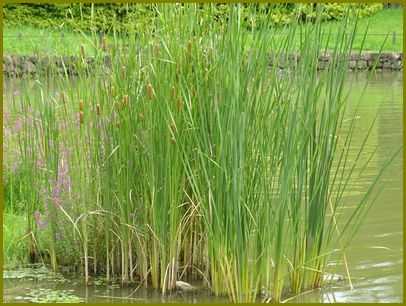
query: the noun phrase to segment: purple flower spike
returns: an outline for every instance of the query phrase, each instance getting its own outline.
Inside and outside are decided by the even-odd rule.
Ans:
[[[23,125],[23,121],[22,118],[18,117],[20,118],[17,118],[14,124],[14,125],[13,129],[15,133],[19,133],[22,129]]]
[[[69,192],[71,187],[71,179],[69,175],[68,158],[69,153],[67,149],[62,149],[61,159],[58,165],[58,169],[57,178],[53,185],[51,193],[51,201],[56,207],[60,207],[62,204],[62,200],[63,194]]]
[[[39,211],[35,211],[34,213],[34,217],[36,224],[37,225],[39,229],[43,229],[46,228],[46,227],[48,223],[47,221],[41,220],[41,213]]]

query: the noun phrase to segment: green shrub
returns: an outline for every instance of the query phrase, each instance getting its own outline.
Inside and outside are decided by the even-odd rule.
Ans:
[[[73,30],[109,32],[113,30],[124,32],[137,32],[153,25],[153,20],[157,15],[153,5],[136,4],[22,4],[10,4],[3,7],[5,25],[17,26],[22,24],[42,28],[65,28]],[[342,19],[348,9],[353,9],[354,13],[362,17],[372,15],[383,8],[383,4],[340,4],[336,3],[312,4],[291,4],[269,4],[245,5],[242,14],[246,27],[255,28],[263,25],[266,15],[270,14],[273,25],[284,25],[292,23],[297,18],[303,21],[310,21],[314,19],[318,9],[323,10],[322,19],[326,21]],[[230,6],[226,4],[218,4],[213,8],[206,5],[200,5],[199,9],[211,14],[216,21],[222,23],[226,22],[230,13]]]
[[[151,24],[151,20],[154,16],[153,5],[123,4],[86,4],[50,5],[18,4],[16,5],[7,5],[3,8],[4,20],[5,24],[10,26],[27,25],[42,28],[50,28],[57,29],[64,28],[72,30],[93,31],[110,32],[113,28],[118,31],[136,31]]]

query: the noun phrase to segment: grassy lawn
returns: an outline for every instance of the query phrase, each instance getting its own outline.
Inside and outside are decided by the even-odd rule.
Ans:
[[[370,17],[361,19],[359,21],[359,30],[354,42],[354,48],[358,49],[362,46],[363,35],[366,30],[368,30],[368,36],[363,47],[363,50],[379,51],[383,45],[383,51],[394,51],[401,52],[403,48],[403,13],[402,9],[385,9]],[[332,33],[336,32],[339,23],[336,22],[326,23],[326,29],[330,29]],[[393,32],[396,32],[395,42],[393,40]],[[386,35],[389,35],[385,41]]]
[[[84,45],[87,54],[91,54],[93,49],[92,44],[84,35],[64,30],[38,29],[25,26],[17,27],[9,27],[5,24],[4,31],[3,42],[4,54],[14,54],[27,55],[36,54],[59,55],[71,55],[78,54],[80,45]],[[403,29],[402,25],[403,21],[402,13],[402,9],[386,9],[379,12],[373,16],[361,19],[359,23],[359,33],[356,38],[354,45],[355,49],[359,49],[362,43],[363,35],[369,24],[368,35],[364,45],[363,50],[379,51],[384,42],[387,34],[389,34],[382,51],[402,51],[403,41]],[[335,33],[340,25],[340,22],[329,22],[324,25],[326,30]],[[393,32],[397,32],[394,40]]]
[[[88,54],[93,49],[92,45],[84,35],[70,31],[63,30],[39,29],[27,26],[15,27],[8,27],[6,24],[3,30],[3,53],[7,54],[30,55],[34,54],[45,55],[71,55],[78,54],[79,52],[80,45],[83,45]]]
[[[402,52],[403,46],[403,13],[401,9],[385,9],[370,17],[359,19],[357,32],[355,35],[353,46],[354,51],[358,51],[362,48],[363,51],[378,51],[382,49],[383,52]],[[335,44],[334,34],[340,32],[340,28],[342,24],[341,20],[336,22],[327,22],[322,25],[326,44],[328,39],[328,34],[331,34],[328,47],[333,48]],[[280,33],[275,38],[282,41],[289,29],[281,29]],[[295,38],[295,46],[299,48],[299,34],[297,34]],[[364,43],[363,43],[365,32],[367,32],[367,36]],[[306,26],[310,27],[313,25],[309,24]],[[350,25],[348,30],[352,29]],[[394,32],[396,33],[394,38]]]

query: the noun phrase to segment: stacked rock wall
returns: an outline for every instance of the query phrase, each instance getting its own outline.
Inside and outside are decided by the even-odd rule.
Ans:
[[[12,77],[19,77],[25,75],[33,75],[51,73],[75,75],[80,65],[85,65],[91,68],[95,61],[94,58],[90,57],[84,59],[74,56],[65,56],[59,57],[55,56],[49,57],[27,56],[5,55],[3,58],[3,72],[5,76]],[[403,67],[403,53],[380,53],[365,52],[360,54],[351,54],[349,58],[335,62],[339,64],[345,63],[349,70],[401,70]],[[270,65],[277,63],[280,69],[293,68],[300,60],[300,56],[296,54],[291,54],[276,59],[271,54],[270,59]],[[317,67],[320,71],[327,68],[333,63],[333,57],[329,54],[324,54],[319,57]],[[104,60],[105,67],[109,67],[111,63],[110,58],[106,56]]]

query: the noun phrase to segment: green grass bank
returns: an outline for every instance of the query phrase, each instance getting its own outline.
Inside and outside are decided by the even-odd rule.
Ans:
[[[3,30],[3,51],[5,55],[13,54],[14,55],[77,55],[79,52],[79,46],[83,45],[87,54],[94,54],[94,46],[87,36],[82,34],[67,30],[45,29],[41,29],[30,26],[7,26],[7,23]],[[363,43],[363,51],[385,51],[402,52],[403,44],[403,13],[402,9],[391,8],[382,10],[370,16],[359,19],[359,32],[355,37],[353,48],[358,51]],[[336,21],[323,22],[322,27],[326,33],[331,32],[333,36],[338,34],[340,23]],[[271,31],[272,35],[280,35],[276,39],[282,42],[288,28],[287,30]],[[364,43],[363,40],[363,33],[367,30],[369,31]],[[111,43],[114,40],[112,36],[108,36],[106,41]],[[295,40],[296,47],[299,40],[297,36]],[[330,42],[328,47],[332,47],[334,43]],[[327,35],[322,39],[327,39]]]

